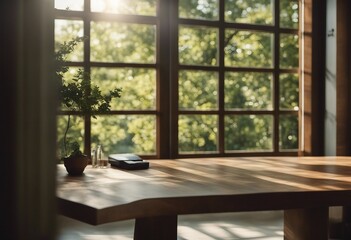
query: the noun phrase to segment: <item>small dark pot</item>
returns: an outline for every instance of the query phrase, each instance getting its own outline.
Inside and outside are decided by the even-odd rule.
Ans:
[[[74,155],[76,156],[72,156],[66,157],[64,159],[64,165],[69,175],[76,176],[82,175],[85,169],[85,168],[88,164],[89,158],[85,155]]]

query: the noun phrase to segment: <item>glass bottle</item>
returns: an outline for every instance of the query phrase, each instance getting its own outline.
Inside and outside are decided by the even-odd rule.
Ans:
[[[97,168],[98,167],[97,158],[97,149],[93,149],[92,152],[91,157],[92,155],[92,166],[93,168]]]
[[[98,145],[96,150],[97,152],[97,164],[99,168],[107,168],[108,166],[108,161],[106,156],[103,150],[103,149],[102,145]]]

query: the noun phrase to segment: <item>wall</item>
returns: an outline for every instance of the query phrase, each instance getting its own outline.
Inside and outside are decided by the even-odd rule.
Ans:
[[[337,0],[327,0],[327,11],[326,30],[327,34],[326,39],[326,69],[325,98],[325,108],[325,121],[324,119],[325,133],[324,143],[325,149],[325,155],[336,155],[336,95],[336,38],[337,33],[336,30],[336,8]],[[331,32],[333,28],[335,32]]]
[[[326,40],[326,58],[325,93],[326,97],[325,121],[324,120],[325,132],[324,140],[325,146],[325,155],[350,155],[351,151],[350,126],[350,95],[351,91],[350,86],[350,54],[351,50],[350,43],[350,17],[351,3],[347,0],[327,0],[327,17],[326,25],[327,35],[331,29],[334,29],[334,36],[327,36]],[[329,212],[330,218],[330,237],[340,239],[351,239],[351,231],[350,227],[351,217],[351,208],[347,206],[341,207],[331,207]]]

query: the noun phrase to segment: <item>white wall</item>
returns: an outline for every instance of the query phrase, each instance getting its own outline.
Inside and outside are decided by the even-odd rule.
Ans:
[[[336,33],[336,8],[337,0],[327,0],[327,7],[326,30],[327,34],[326,39],[326,75],[325,94],[326,108],[324,126],[325,124],[325,136],[324,140],[325,146],[325,155],[336,155]],[[330,35],[333,28],[334,29],[333,36]]]

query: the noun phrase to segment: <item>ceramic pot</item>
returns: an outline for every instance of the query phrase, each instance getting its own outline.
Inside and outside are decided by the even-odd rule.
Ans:
[[[89,160],[88,156],[84,155],[73,155],[75,156],[70,156],[63,159],[64,161],[64,165],[69,175],[75,176],[79,176],[82,175],[85,169],[85,168],[88,164]]]

